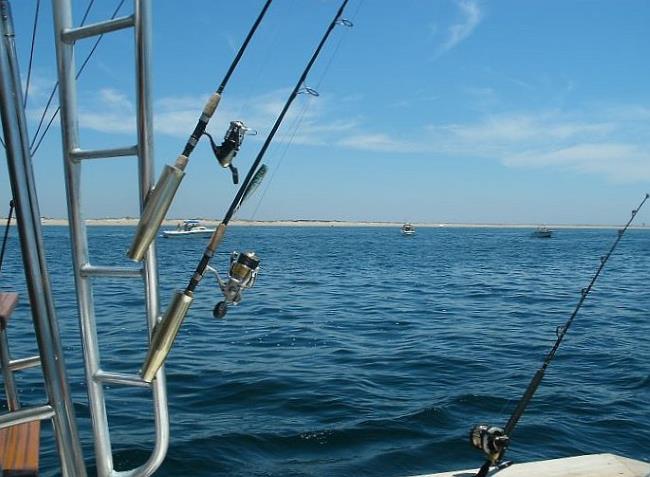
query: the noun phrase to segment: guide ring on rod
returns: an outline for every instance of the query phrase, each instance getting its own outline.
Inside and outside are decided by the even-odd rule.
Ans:
[[[315,90],[315,89],[308,87],[302,87],[298,92],[298,94],[307,94],[316,97],[320,96],[319,95],[318,91]]]

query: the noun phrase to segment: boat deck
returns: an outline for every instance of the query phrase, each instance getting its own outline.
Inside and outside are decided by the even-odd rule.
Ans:
[[[0,472],[3,477],[18,476],[38,476],[40,440],[40,421],[33,421],[4,428],[0,430]],[[0,297],[0,333],[4,334],[12,313],[18,302],[18,294],[14,292],[1,292]],[[0,346],[6,345],[6,339],[0,339]]]
[[[596,454],[527,463],[515,464],[502,470],[489,472],[488,476],[509,477],[650,477],[650,463],[640,461],[609,454]],[[479,469],[422,475],[417,477],[473,477]]]

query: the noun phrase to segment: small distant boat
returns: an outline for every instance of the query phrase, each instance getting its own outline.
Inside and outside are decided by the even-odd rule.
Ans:
[[[537,227],[534,232],[533,230],[532,237],[537,238],[551,238],[552,236],[552,230],[546,227]]]
[[[164,238],[172,238],[194,236],[206,236],[214,233],[215,229],[211,229],[201,225],[201,222],[197,220],[186,220],[178,224],[175,230],[166,230],[161,233]]]
[[[415,233],[415,227],[409,223],[405,223],[401,228],[401,232],[402,234],[407,236],[414,235]]]

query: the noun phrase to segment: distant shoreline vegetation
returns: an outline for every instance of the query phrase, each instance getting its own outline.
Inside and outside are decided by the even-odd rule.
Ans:
[[[303,227],[393,227],[398,228],[402,226],[403,222],[381,221],[358,221],[297,219],[295,220],[233,220],[230,225],[237,226]],[[411,222],[417,228],[536,228],[541,224],[480,223],[425,223]],[[96,218],[86,219],[86,226],[135,226],[139,220],[129,217],[121,218]],[[556,229],[601,229],[620,228],[622,225],[600,224],[544,224],[547,228]],[[45,226],[68,226],[68,219],[41,217],[41,223]],[[163,227],[173,227],[187,219],[168,219],[163,222]],[[219,220],[195,218],[208,226],[215,226],[219,224]],[[635,229],[648,229],[650,225],[643,223],[629,227]],[[6,222],[6,218],[0,218],[0,222]],[[14,220],[11,225],[16,225]]]

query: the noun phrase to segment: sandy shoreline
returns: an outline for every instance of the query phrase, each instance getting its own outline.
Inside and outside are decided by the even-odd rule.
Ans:
[[[359,221],[295,220],[253,221],[241,220],[233,220],[229,225],[238,226],[298,227],[382,227],[397,228],[401,227],[402,223],[394,222]],[[418,228],[536,228],[540,224],[516,224],[494,223],[475,224],[467,223],[420,223],[414,222],[413,225]],[[131,218],[102,218],[100,219],[87,219],[86,224],[90,226],[137,226],[137,219]],[[592,224],[544,224],[550,228],[557,229],[580,228],[590,229],[605,228],[620,228],[622,225]],[[64,226],[68,225],[67,219],[55,218],[42,218],[41,223],[45,226]],[[163,222],[163,227],[175,228],[184,219],[168,219]],[[200,219],[205,226],[215,226],[219,224],[218,220]],[[649,227],[645,225],[634,225],[629,228],[644,229]],[[0,218],[0,222],[5,222],[7,218]]]

